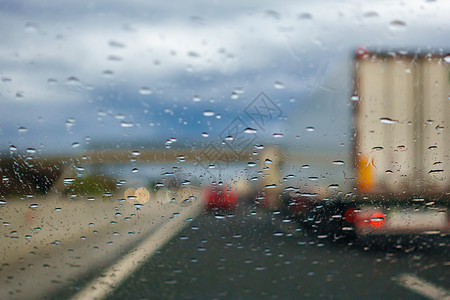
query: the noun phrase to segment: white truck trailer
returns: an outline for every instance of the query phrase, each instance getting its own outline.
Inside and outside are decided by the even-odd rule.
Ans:
[[[335,236],[352,235],[360,236],[375,235],[402,235],[406,234],[423,235],[448,235],[450,231],[449,203],[450,197],[450,55],[443,52],[372,51],[364,47],[358,47],[353,62],[353,93],[350,98],[353,103],[353,127],[354,191],[343,196],[325,198],[304,196],[300,193],[291,192],[285,201],[289,212],[321,235]]]
[[[355,212],[347,211],[347,219],[354,222],[357,233],[362,234],[415,233],[438,233],[449,232],[449,223],[448,208],[450,193],[450,57],[442,52],[370,51],[366,48],[359,47],[356,52],[354,63],[354,91],[352,97],[354,104],[354,124],[355,202],[359,204]]]

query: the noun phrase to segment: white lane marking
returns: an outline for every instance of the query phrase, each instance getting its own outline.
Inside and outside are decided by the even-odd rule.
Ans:
[[[430,299],[450,300],[450,292],[443,288],[436,286],[429,282],[414,275],[405,273],[399,276],[396,280],[398,284],[410,290]]]
[[[143,241],[135,248],[95,279],[82,290],[75,295],[71,300],[99,299],[103,299],[111,293],[140,266],[144,263],[159,249],[163,246],[187,224],[186,219],[196,217],[202,210],[202,201],[198,201],[177,216],[164,223],[160,229]]]

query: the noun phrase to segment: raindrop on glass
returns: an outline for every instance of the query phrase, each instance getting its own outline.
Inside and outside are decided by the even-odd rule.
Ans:
[[[256,134],[257,132],[257,130],[252,128],[246,128],[245,130],[244,128],[244,133],[252,134]]]
[[[388,118],[380,118],[380,122],[386,124],[397,124],[398,122],[399,121]]]
[[[139,89],[139,93],[142,95],[148,95],[152,94],[152,90],[148,87],[142,87]]]
[[[125,128],[129,128],[134,126],[134,123],[132,122],[121,121],[121,127]]]
[[[215,113],[213,111],[209,110],[205,110],[203,113],[203,115],[207,117],[211,117],[215,115]]]
[[[277,89],[284,89],[284,84],[282,82],[278,81],[274,82],[274,87]]]
[[[26,127],[20,126],[18,129],[18,133],[21,134],[25,134],[28,130]]]

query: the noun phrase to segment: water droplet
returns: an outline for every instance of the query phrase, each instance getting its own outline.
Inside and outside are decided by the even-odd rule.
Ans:
[[[390,26],[389,26],[391,30],[396,30],[394,31],[403,30],[405,29],[407,24],[404,21],[396,19],[397,20],[393,20],[390,22]]]
[[[24,92],[23,91],[19,91],[15,93],[17,94],[15,95],[17,99],[21,99],[25,97],[24,94]]]
[[[74,182],[76,180],[73,178],[65,178],[63,181],[65,185],[68,185]]]
[[[319,195],[316,193],[301,193],[300,196],[307,197],[315,197]]]
[[[108,60],[117,62],[122,61],[122,57],[121,57],[117,55],[109,55],[107,58]]]
[[[226,139],[224,140],[231,141],[234,139],[233,136],[228,136],[224,138]]]
[[[76,78],[78,77],[72,76],[68,78],[67,77],[66,83],[65,81],[66,85],[74,87],[79,87],[81,86],[80,79]]]
[[[339,185],[337,184],[331,184],[327,187],[330,189],[338,189],[339,187]]]
[[[344,165],[344,161],[340,160],[336,160],[335,162],[334,160],[332,164],[335,165]]]
[[[316,129],[313,127],[306,127],[305,130],[309,132],[312,132]]]
[[[302,165],[302,167],[300,168],[304,169],[308,169],[311,167],[308,165]]]
[[[265,188],[268,189],[272,189],[277,187],[277,185],[275,184],[268,184],[270,185],[266,185]]]
[[[31,208],[36,208],[40,206],[37,204],[32,204],[28,207]]]
[[[27,22],[25,25],[25,29],[24,29],[26,33],[31,33],[33,34],[38,32],[39,28],[38,24],[33,22]]]
[[[153,93],[151,89],[148,87],[142,87],[139,89],[139,93],[142,95],[149,95]]]
[[[202,99],[198,96],[197,95],[193,96],[193,100],[192,98],[193,102],[200,102],[201,100]]]
[[[380,15],[375,11],[367,11],[369,12],[365,12],[363,15],[363,17],[370,18],[378,17]]]
[[[18,129],[18,133],[21,134],[25,134],[28,130],[26,127],[20,126]]]
[[[129,128],[134,126],[134,123],[132,122],[121,121],[121,127],[125,128]]]
[[[252,134],[256,134],[257,132],[257,130],[252,128],[246,128],[245,130],[244,128],[244,133]]]
[[[380,118],[380,122],[386,124],[397,124],[398,122],[399,121],[388,118]]]
[[[55,208],[54,211],[61,211],[61,208]]]
[[[32,148],[27,148],[26,152],[29,154],[33,155],[36,154],[36,149]]]
[[[111,40],[110,42],[109,40],[109,44],[111,47],[120,48],[125,48],[125,44],[124,44],[121,42],[113,40]]]
[[[0,200],[0,205],[5,205],[8,203],[4,200]]]
[[[142,204],[137,203],[133,205],[135,206],[134,207],[138,209],[142,208],[144,205]]]
[[[15,145],[10,145],[10,152],[11,154],[18,150],[17,147],[13,146]]]
[[[79,142],[75,142],[73,143],[72,144],[72,148],[76,148],[80,146],[80,143]]]
[[[298,14],[298,18],[304,20],[311,20],[313,18],[312,14],[307,12],[303,12],[303,13]]]
[[[438,147],[433,145],[433,146],[428,147],[429,150],[437,150],[438,148]]]
[[[357,95],[355,95],[351,97],[351,100],[354,101],[359,101],[359,96]]]
[[[266,164],[272,164],[273,162],[273,161],[267,158],[264,162]]]
[[[444,61],[448,63],[450,63],[450,55],[448,55],[444,57]]]
[[[274,133],[272,136],[275,138],[279,138],[283,137],[283,134],[281,133]]]
[[[248,162],[248,164],[246,164],[250,167],[255,167],[256,165],[256,163],[254,162]]]
[[[102,73],[104,77],[109,78],[113,77],[114,73],[114,71],[110,70],[104,70]]]
[[[278,81],[274,82],[274,87],[277,89],[284,89],[284,84],[282,82]]]
[[[266,13],[266,17],[267,16],[274,19],[278,20],[281,19],[281,14],[279,12],[272,10],[268,10],[264,13]]]
[[[207,137],[210,135],[206,132],[203,132],[202,135],[202,137]]]
[[[445,171],[442,169],[432,169],[434,170],[430,170],[429,173],[430,174],[437,174],[442,173]]]
[[[201,55],[197,52],[193,51],[188,51],[188,56],[195,58],[201,57],[199,56]]]
[[[211,117],[215,115],[215,113],[213,111],[209,110],[205,110],[203,113],[203,115],[207,117]]]
[[[139,171],[138,168],[134,168],[130,171],[133,173],[135,173]]]
[[[107,116],[107,113],[101,110],[100,109],[97,113],[97,114],[99,117],[103,117]]]
[[[231,94],[230,98],[234,100],[238,99],[239,98],[239,94],[233,91]]]
[[[66,130],[70,132],[71,128],[75,125],[75,120],[74,118],[71,118],[67,119],[65,123],[66,127]]]

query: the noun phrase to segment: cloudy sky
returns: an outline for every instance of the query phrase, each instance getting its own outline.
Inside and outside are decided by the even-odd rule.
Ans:
[[[73,151],[85,148],[87,143],[154,143],[163,147],[166,139],[173,138],[185,146],[217,140],[224,129],[237,117],[250,127],[258,130],[257,137],[263,141],[314,147],[334,149],[341,143],[348,145],[351,122],[349,91],[351,80],[351,58],[356,45],[366,45],[373,48],[440,49],[449,50],[450,4],[445,1],[285,1],[185,1],[178,3],[167,1],[10,1],[0,0],[0,27],[3,31],[0,46],[0,151],[8,151],[11,144],[21,149],[35,148],[41,151]],[[245,109],[263,91],[283,112],[268,120],[262,129],[245,114]],[[305,127],[314,127],[315,131],[306,131]]]

